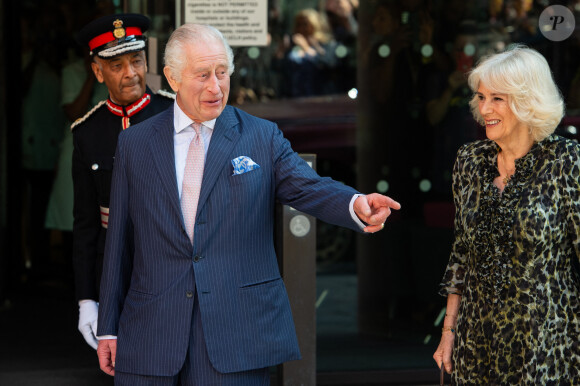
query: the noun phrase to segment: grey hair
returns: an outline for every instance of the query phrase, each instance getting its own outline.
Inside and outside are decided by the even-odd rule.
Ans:
[[[468,84],[472,91],[477,92],[481,82],[487,88],[496,93],[507,94],[509,107],[519,121],[529,126],[534,141],[541,141],[553,133],[564,115],[564,104],[562,96],[554,81],[550,68],[545,58],[536,50],[520,45],[513,45],[503,52],[482,58],[475,68],[469,73]],[[480,124],[484,124],[484,120],[479,111],[477,94],[470,101],[471,110],[474,117]]]
[[[226,39],[220,31],[213,26],[202,24],[187,23],[176,29],[171,35],[165,49],[164,62],[171,72],[172,78],[181,83],[181,77],[182,73],[185,68],[187,59],[184,54],[184,50],[187,44],[194,44],[198,42],[212,42],[217,41],[222,43],[228,59],[228,74],[231,75],[234,71],[234,54]]]

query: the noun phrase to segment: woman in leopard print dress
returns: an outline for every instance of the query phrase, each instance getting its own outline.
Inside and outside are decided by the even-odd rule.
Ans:
[[[474,117],[485,127],[487,139],[464,145],[458,152],[453,174],[453,190],[456,209],[455,224],[455,239],[440,293],[447,297],[447,310],[440,344],[433,357],[439,366],[444,365],[454,384],[517,385],[580,385],[580,197],[580,145],[575,141],[565,139],[553,134],[563,114],[563,102],[545,59],[533,50],[520,45],[509,50],[483,59],[469,75],[468,83],[475,94],[471,104]]]

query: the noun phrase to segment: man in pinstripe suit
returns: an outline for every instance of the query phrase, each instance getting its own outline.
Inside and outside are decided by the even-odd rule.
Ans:
[[[124,131],[119,137],[113,172],[108,238],[106,244],[98,328],[99,344],[98,353],[101,370],[115,377],[116,385],[269,385],[269,366],[300,358],[288,297],[278,269],[273,240],[275,200],[328,222],[363,232],[380,231],[391,210],[401,208],[397,202],[378,194],[362,195],[352,188],[318,175],[295,153],[274,123],[254,117],[227,104],[230,76],[234,69],[232,51],[219,31],[210,26],[187,24],[175,30],[168,42],[165,55],[165,75],[177,95],[173,108]],[[188,233],[180,203],[188,149],[191,141],[201,141],[204,147],[205,163],[193,231]]]

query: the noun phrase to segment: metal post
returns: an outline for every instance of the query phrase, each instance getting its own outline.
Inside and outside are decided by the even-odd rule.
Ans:
[[[315,308],[316,292],[316,219],[288,206],[277,205],[277,219],[276,242],[280,269],[288,292],[302,357],[302,360],[287,362],[277,367],[277,386],[308,386],[316,384],[316,312]],[[312,154],[301,154],[302,158],[306,160],[315,169],[316,156]]]

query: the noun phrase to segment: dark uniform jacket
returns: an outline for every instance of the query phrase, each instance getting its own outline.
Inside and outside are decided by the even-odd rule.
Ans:
[[[74,189],[73,262],[77,300],[86,299],[98,300],[107,225],[109,201],[113,166],[118,134],[125,128],[143,121],[167,109],[174,101],[172,94],[164,93],[155,94],[147,87],[145,97],[148,93],[149,98],[141,99],[126,107],[116,105],[109,100],[102,102],[72,125],[74,146],[73,155],[72,172]]]

